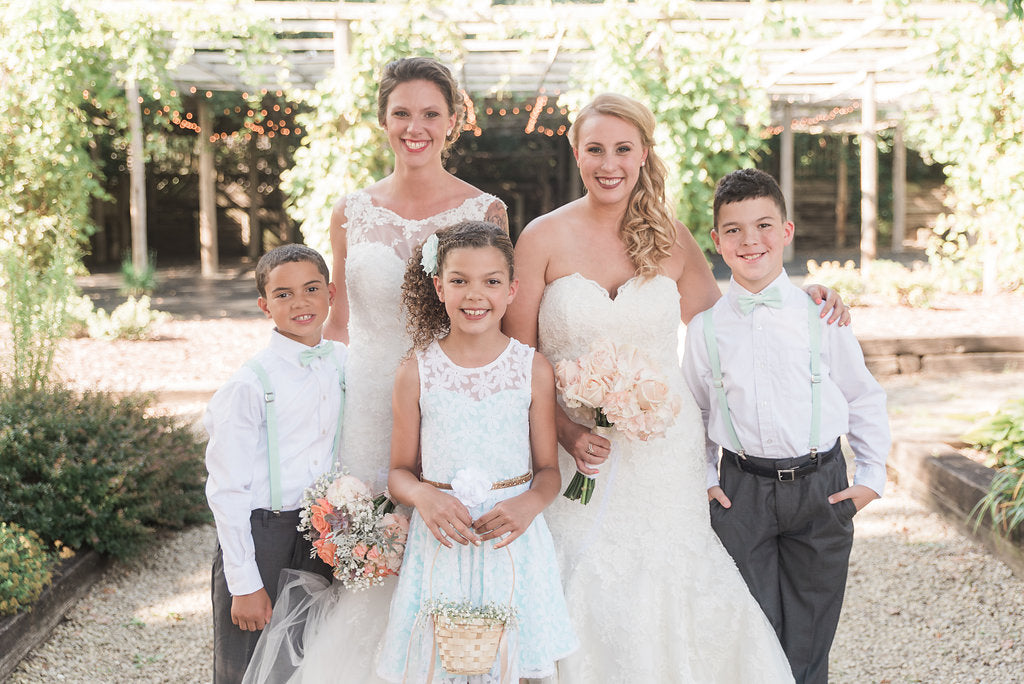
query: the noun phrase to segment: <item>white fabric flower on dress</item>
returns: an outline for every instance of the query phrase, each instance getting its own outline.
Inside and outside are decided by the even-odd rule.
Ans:
[[[420,263],[423,270],[428,276],[433,276],[437,274],[437,265],[438,247],[439,241],[436,234],[432,234],[423,244],[422,255]]]
[[[492,484],[487,475],[482,470],[471,467],[458,470],[451,483],[453,495],[468,508],[472,508],[481,504],[487,500]]]

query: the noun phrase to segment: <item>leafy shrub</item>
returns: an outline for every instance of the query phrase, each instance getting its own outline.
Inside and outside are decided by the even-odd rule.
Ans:
[[[871,263],[867,285],[868,289],[902,305],[927,309],[935,289],[931,274],[928,270],[921,268],[910,269],[897,262],[879,259]]]
[[[868,275],[858,268],[850,260],[841,265],[836,261],[818,263],[812,259],[807,262],[808,282],[822,284],[837,290],[848,305],[862,304],[866,295],[877,295],[892,303],[907,306],[925,308],[929,306],[931,297],[935,290],[932,271],[922,268],[909,269],[898,262],[878,259],[872,262]]]
[[[125,255],[121,263],[121,272],[123,283],[119,290],[120,294],[132,297],[150,295],[156,290],[157,283],[156,272],[156,253],[150,250],[146,266],[140,269],[135,266],[130,254]]]
[[[41,391],[7,390],[0,398],[0,519],[14,520],[51,540],[60,539],[73,548],[88,547],[123,558],[143,548],[154,527],[179,527],[209,519],[204,494],[205,475],[202,444],[190,429],[176,425],[172,418],[147,415],[152,398],[135,394],[119,400],[101,392],[78,394],[60,386]]]
[[[987,514],[990,518],[993,528],[1009,536],[1016,528],[1024,528],[1024,398],[1007,402],[995,413],[977,422],[963,437],[965,442],[985,451],[988,455],[987,465],[997,469],[997,473],[991,484],[988,493],[980,500],[971,513],[976,528]]]
[[[829,261],[823,262],[819,265],[815,260],[808,260],[806,264],[808,275],[808,282],[824,285],[837,291],[845,303],[852,306],[862,303],[862,296],[866,290],[859,271],[853,261],[848,261],[841,265],[838,261]]]
[[[39,535],[14,523],[0,522],[0,616],[12,615],[23,609],[27,609],[38,597],[51,580],[56,558],[45,546]]]
[[[126,301],[117,307],[109,315],[104,308],[95,309],[90,298],[86,296],[74,298],[69,304],[69,312],[71,320],[70,332],[76,336],[88,336],[96,339],[111,340],[116,339],[135,340],[146,339],[150,337],[153,325],[162,323],[170,319],[170,314],[150,308],[151,300],[146,294],[137,299],[133,296],[129,296]]]

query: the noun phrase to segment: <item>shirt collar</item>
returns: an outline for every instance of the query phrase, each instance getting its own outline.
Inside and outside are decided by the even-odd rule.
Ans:
[[[757,294],[749,291],[740,284],[736,282],[735,278],[731,277],[726,296],[729,305],[737,315],[743,316],[739,307],[738,300],[739,296]],[[766,289],[776,286],[778,287],[783,298],[783,302],[786,302],[788,286],[792,284],[784,267],[778,277],[763,288]]]
[[[268,347],[273,352],[291,364],[301,367],[300,356],[300,352],[310,348],[306,345],[291,339],[281,334],[276,330],[272,330]],[[324,345],[324,340],[322,337],[316,346]]]

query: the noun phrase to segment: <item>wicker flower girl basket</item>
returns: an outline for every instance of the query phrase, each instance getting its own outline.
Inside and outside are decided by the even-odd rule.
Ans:
[[[497,658],[507,659],[507,653],[503,656],[499,652],[507,625],[505,620],[481,617],[467,617],[438,614],[434,616],[434,635],[436,648],[444,668],[451,675],[480,675],[490,672]],[[515,587],[515,565],[508,547],[504,547],[508,554],[512,570],[512,586],[508,601],[511,610]],[[431,567],[430,594],[433,595],[433,571],[441,545],[439,543]],[[502,671],[507,670],[508,664],[503,662]]]

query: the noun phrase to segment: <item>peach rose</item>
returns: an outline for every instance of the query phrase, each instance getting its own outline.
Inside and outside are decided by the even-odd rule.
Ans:
[[[316,499],[316,503],[312,504],[310,508],[311,514],[311,523],[314,529],[322,536],[329,532],[330,528],[329,524],[325,520],[326,515],[333,513],[333,509],[327,501],[327,499]]]
[[[323,539],[313,541],[313,546],[316,548],[318,557],[325,563],[331,566],[335,566],[335,554],[337,549],[336,545]]]
[[[669,388],[665,383],[651,378],[647,378],[642,380],[637,384],[635,393],[638,405],[642,410],[647,411],[652,410],[667,400],[669,396]]]
[[[352,551],[352,555],[356,558],[360,559],[364,559],[369,549],[366,544],[361,542],[354,547]]]

